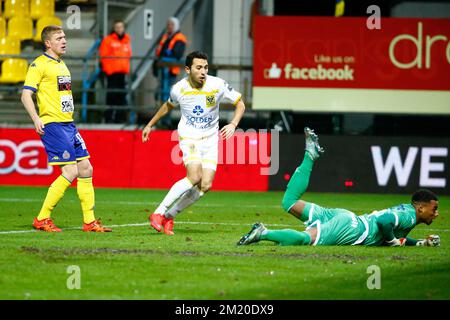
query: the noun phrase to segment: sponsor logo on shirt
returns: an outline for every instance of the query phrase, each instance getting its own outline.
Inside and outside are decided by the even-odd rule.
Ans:
[[[204,129],[209,127],[213,121],[213,119],[214,119],[212,115],[202,116],[204,117],[200,116],[204,113],[204,109],[199,105],[197,105],[193,108],[192,113],[195,115],[191,116],[186,116],[187,120],[186,125],[194,127],[198,129]]]
[[[58,91],[71,91],[71,77],[69,76],[57,76],[58,87]]]
[[[201,107],[202,106],[196,105],[193,110],[194,111],[192,111],[194,115],[200,116],[204,111]]]
[[[213,118],[210,114],[209,116],[201,117],[196,117],[192,116],[187,118],[187,125],[188,125],[196,127],[200,124],[204,124],[206,125],[202,127],[204,128],[209,126],[213,120]]]

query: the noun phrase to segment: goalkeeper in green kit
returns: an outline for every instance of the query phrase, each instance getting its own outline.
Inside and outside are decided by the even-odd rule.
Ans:
[[[408,233],[418,224],[423,223],[429,225],[438,215],[438,200],[435,194],[425,189],[418,190],[412,195],[411,204],[402,204],[386,209],[359,216],[345,209],[335,208],[325,208],[313,203],[306,202],[300,199],[306,191],[314,162],[319,158],[324,151],[319,144],[317,135],[310,128],[305,128],[306,149],[302,164],[296,169],[289,182],[282,201],[282,208],[305,223],[307,227],[305,231],[301,232],[292,229],[276,230],[269,230],[261,223],[255,223],[250,231],[239,240],[238,245],[246,245],[264,240],[274,242],[284,246],[295,245],[355,245],[378,246],[440,246],[440,238],[436,235],[430,235],[423,239],[418,240],[407,237]]]

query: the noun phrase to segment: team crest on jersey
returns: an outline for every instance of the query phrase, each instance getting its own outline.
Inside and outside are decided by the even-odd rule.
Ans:
[[[207,95],[206,98],[206,106],[207,108],[214,107],[216,105],[215,96],[216,95]]]
[[[57,76],[58,90],[59,91],[71,91],[71,77],[69,76]]]
[[[65,159],[66,160],[70,158],[70,153],[66,150],[65,150],[62,156],[64,160]]]

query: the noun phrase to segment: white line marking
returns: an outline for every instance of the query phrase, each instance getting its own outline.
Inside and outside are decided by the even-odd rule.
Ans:
[[[17,230],[15,231],[0,231],[0,234],[12,234],[27,233],[34,232],[37,230]]]
[[[281,205],[268,205],[238,204],[233,205],[225,204],[209,204],[201,203],[195,205],[198,207],[236,207],[257,208],[261,207],[276,208],[281,208]],[[131,205],[151,205],[155,206],[160,204],[160,202],[140,201],[108,201],[96,200],[96,203],[108,204]],[[0,202],[42,202],[44,199],[38,199],[16,198],[0,198]],[[66,202],[78,202],[78,200],[63,200]]]
[[[242,226],[242,224],[238,223],[224,223],[216,222],[218,223],[212,222],[200,222],[184,221],[180,221],[176,223],[178,224],[182,224],[205,225],[212,225],[235,226]],[[108,225],[107,227],[115,228],[128,227],[132,227],[149,226],[148,222],[144,223],[125,224],[117,225]],[[0,234],[9,234],[26,233],[30,233],[37,232],[37,230],[32,229],[34,230],[22,230],[4,231],[0,231]],[[291,225],[277,224],[265,224],[268,226],[291,227],[293,227]],[[62,228],[62,230],[77,230],[77,229],[81,230],[81,227],[69,227],[67,228]]]
[[[224,207],[255,208],[263,208],[278,209],[282,210],[281,205],[274,205],[262,204],[258,205],[252,204],[241,204],[237,203],[231,204],[220,204],[202,203],[198,203],[194,205],[197,207]],[[130,205],[141,205],[156,206],[160,204],[160,202],[142,201],[114,201],[96,200],[96,203],[107,204]],[[43,199],[21,198],[0,198],[0,202],[39,202],[39,203],[43,202]],[[347,210],[361,212],[369,214],[375,209],[371,208],[351,207],[351,206],[346,208]],[[64,202],[77,203],[80,201],[78,200],[63,200]]]
[[[177,220],[177,224],[205,225],[210,225],[233,226],[237,226],[241,227],[245,226],[241,223],[212,222],[178,221]],[[148,222],[144,223],[123,224],[117,225],[108,225],[107,227],[115,228],[128,227],[134,227],[149,226]],[[35,230],[13,230],[11,231],[0,231],[0,234],[12,234],[29,233],[38,232]],[[266,226],[275,227],[287,227],[292,228],[296,227],[295,225],[281,224],[265,224]],[[420,230],[432,231],[449,232],[449,229],[430,229],[422,229]],[[69,227],[67,228],[62,228],[62,230],[81,230],[81,227]],[[248,227],[252,226],[249,223]]]

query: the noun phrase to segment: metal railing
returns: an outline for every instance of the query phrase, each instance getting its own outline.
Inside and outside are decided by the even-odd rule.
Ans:
[[[81,123],[93,122],[98,123],[104,120],[104,111],[109,110],[120,110],[129,113],[129,117],[125,124],[135,124],[139,121],[138,114],[147,117],[159,107],[169,96],[171,84],[168,75],[168,69],[173,66],[184,68],[184,60],[178,60],[167,58],[160,59],[157,64],[159,72],[154,87],[150,88],[139,87],[134,89],[130,86],[132,82],[129,74],[126,82],[127,86],[120,89],[109,89],[105,86],[101,85],[96,88],[94,86],[101,78],[102,74],[99,63],[98,49],[99,41],[96,41],[85,56],[64,56],[63,59],[68,65],[73,74],[77,72],[77,65],[81,74],[81,78],[72,79],[73,84],[72,91],[75,99],[81,99],[81,104],[75,116],[77,120]],[[6,84],[0,85],[0,92],[3,96],[1,103],[4,112],[14,111],[20,113],[13,105],[21,105],[20,98],[18,97],[24,82],[16,84]],[[128,105],[107,105],[103,99],[108,93],[116,93],[119,92],[127,95]],[[210,64],[210,74],[214,75],[217,70],[251,70],[253,66]],[[36,57],[36,55],[23,55],[0,55],[0,58],[19,58],[26,59],[30,64]],[[150,94],[152,95],[150,104],[135,103],[143,96]],[[148,59],[153,62],[158,57],[136,56],[132,56],[130,60],[139,60]],[[117,57],[104,57],[111,58],[117,59]],[[21,107],[19,111],[23,111]]]
[[[155,54],[155,51],[159,43],[166,31],[165,28],[157,37],[152,45],[147,51],[145,55],[146,58],[141,61],[132,75],[132,89],[136,89],[140,84],[151,67],[152,63],[151,57]],[[181,24],[189,12],[193,9],[198,0],[185,0],[177,9],[173,16],[174,16],[180,20]]]
[[[127,75],[126,87],[119,89],[104,88],[100,90],[91,88],[99,79],[102,74],[102,71],[98,64],[99,57],[94,55],[99,45],[98,40],[91,48],[88,53],[83,59],[82,91],[81,120],[83,123],[87,123],[88,110],[120,110],[130,112],[128,122],[133,125],[136,121],[136,112],[143,109],[139,107],[136,107],[134,102],[138,94],[149,93],[154,93],[155,97],[159,97],[158,101],[166,101],[169,95],[171,86],[168,69],[172,66],[184,66],[183,62],[179,60],[167,58],[161,58],[156,65],[159,71],[158,73],[157,86],[155,89],[146,89],[132,88],[131,75]],[[88,97],[89,93],[96,93],[102,95],[113,93],[122,93],[126,94],[126,99],[128,103],[125,105],[104,105],[100,104],[88,105]],[[150,58],[146,57],[133,56],[134,57],[122,59],[132,59],[145,60]],[[92,73],[89,70],[89,61],[95,61]],[[102,59],[120,59],[120,57],[102,57]],[[158,58],[150,57],[151,62]]]
[[[87,121],[87,112],[88,94],[87,90],[91,88],[92,85],[96,82],[98,78],[101,73],[101,70],[97,63],[97,65],[93,73],[90,73],[89,70],[88,61],[92,60],[95,54],[96,54],[101,43],[101,39],[97,39],[88,51],[86,55],[83,60],[82,88],[82,121],[85,122]]]

